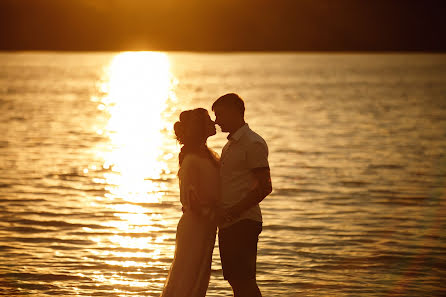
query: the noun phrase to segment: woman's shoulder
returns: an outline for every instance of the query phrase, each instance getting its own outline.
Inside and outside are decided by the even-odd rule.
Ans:
[[[185,155],[184,160],[183,158],[182,166],[186,165],[193,164],[200,161],[200,157],[196,154],[193,153],[189,153]]]
[[[213,170],[217,169],[211,160],[211,159],[194,154],[188,154],[184,159],[179,169],[178,175],[180,179],[189,178],[199,178],[201,179],[206,178],[211,175],[213,175]]]
[[[198,156],[194,154],[187,154],[184,158],[180,166],[180,172],[194,171],[198,168],[201,161],[199,157],[200,156]]]
[[[220,157],[219,156],[215,151],[211,150],[209,150],[209,154],[205,154],[205,153],[202,154],[190,153],[185,156],[183,160],[182,165],[183,167],[185,164],[189,165],[199,163],[206,163],[212,160],[213,159],[217,161],[219,161]]]
[[[181,168],[185,170],[195,169],[199,168],[202,164],[204,164],[209,161],[208,160],[202,156],[201,156],[197,154],[189,153],[191,154],[187,154],[184,158],[181,165]]]

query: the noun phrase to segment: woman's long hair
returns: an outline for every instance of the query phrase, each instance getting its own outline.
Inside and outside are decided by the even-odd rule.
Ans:
[[[206,121],[209,115],[207,110],[203,108],[195,108],[197,109],[188,110],[181,112],[179,119],[174,125],[174,130],[177,140],[182,146],[179,156],[179,164],[181,165],[186,155],[190,153],[197,153],[201,144],[205,143],[210,159],[215,163],[213,164],[218,165],[218,158],[215,152],[208,148],[206,144]]]

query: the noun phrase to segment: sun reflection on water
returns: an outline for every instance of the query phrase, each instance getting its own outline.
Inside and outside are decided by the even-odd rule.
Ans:
[[[161,131],[165,124],[162,117],[162,113],[166,106],[170,91],[171,78],[169,60],[166,54],[155,52],[126,52],[118,55],[114,58],[108,70],[108,80],[100,88],[108,95],[102,98],[99,108],[107,112],[110,116],[105,131],[110,140],[112,149],[104,154],[104,168],[111,170],[104,174],[106,187],[111,198],[122,198],[128,201],[137,202],[159,202],[163,188],[161,184],[157,181],[163,172],[169,172],[162,150],[163,135]]]
[[[115,218],[103,223],[104,227],[111,228],[110,234],[104,237],[100,236],[91,239],[103,248],[92,253],[103,258],[105,264],[116,267],[116,275],[98,276],[97,281],[115,286],[124,285],[132,287],[147,287],[148,281],[140,281],[125,277],[120,272],[132,266],[139,274],[141,269],[160,266],[160,258],[170,246],[165,246],[164,241],[170,238],[162,232],[168,223],[150,207],[160,203],[167,186],[163,181],[163,177],[170,174],[168,163],[173,155],[163,146],[168,136],[165,129],[168,124],[162,116],[172,96],[172,76],[167,55],[163,53],[151,52],[125,52],[115,56],[106,71],[104,82],[100,86],[103,97],[98,100],[98,110],[107,116],[108,122],[97,132],[109,138],[106,147],[98,153],[103,161],[103,178],[95,178],[95,182],[103,184],[107,192],[104,196],[106,207],[112,210]]]

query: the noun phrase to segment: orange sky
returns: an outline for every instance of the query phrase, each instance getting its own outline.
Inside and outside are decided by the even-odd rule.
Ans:
[[[446,51],[446,22],[439,1],[375,0],[371,1],[341,0],[186,0],[0,0],[0,50],[32,49],[39,50],[195,50],[203,51],[266,50],[415,50]]]

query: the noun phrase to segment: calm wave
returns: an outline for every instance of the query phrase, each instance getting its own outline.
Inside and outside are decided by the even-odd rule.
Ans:
[[[101,53],[25,53],[0,53],[0,294],[10,296],[74,295],[79,296],[159,296],[173,256],[176,225],[181,214],[176,173],[178,146],[173,137],[172,126],[181,110],[198,106],[209,108],[217,97],[227,92],[238,92],[246,101],[248,122],[269,144],[274,192],[262,203],[264,226],[259,245],[258,280],[264,296],[444,296],[446,292],[446,206],[445,197],[446,155],[446,55],[411,54],[285,54]],[[223,280],[217,247],[214,252],[212,278],[207,296],[231,296],[229,284]],[[208,144],[219,152],[226,141],[224,134],[211,138]]]

